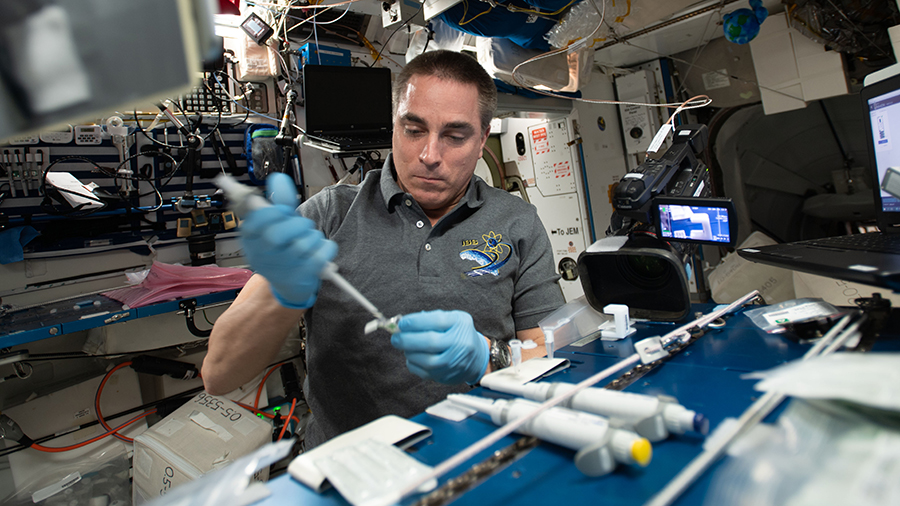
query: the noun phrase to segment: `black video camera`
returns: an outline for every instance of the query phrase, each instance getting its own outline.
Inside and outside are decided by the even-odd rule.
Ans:
[[[613,195],[613,205],[619,215],[647,223],[654,223],[651,214],[652,199],[658,196],[679,197],[707,197],[710,193],[709,171],[706,165],[697,157],[706,147],[708,140],[708,128],[704,125],[691,124],[677,127],[673,139],[673,144],[660,159],[649,159],[625,175],[615,189]]]
[[[614,191],[613,202],[616,211],[607,238],[599,240],[578,257],[578,270],[587,301],[599,312],[608,304],[626,304],[632,317],[675,322],[689,315],[691,302],[687,267],[698,244],[733,245],[736,237],[733,203],[727,199],[711,199],[708,167],[697,157],[705,150],[708,140],[708,131],[706,125],[684,125],[675,129],[673,144],[659,159],[647,161],[625,175]]]

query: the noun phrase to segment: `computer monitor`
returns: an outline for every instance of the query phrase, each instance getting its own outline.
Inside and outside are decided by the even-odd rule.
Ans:
[[[883,231],[887,231],[900,225],[900,200],[880,187],[890,167],[900,167],[900,93],[900,75],[896,75],[867,86],[860,93],[866,113],[868,128],[866,136],[870,159],[870,170],[875,178],[874,193],[879,228]]]
[[[379,68],[321,65],[308,64],[303,67],[303,85],[305,118],[307,132],[313,135],[328,135],[388,132],[392,129],[391,72],[386,68]]]

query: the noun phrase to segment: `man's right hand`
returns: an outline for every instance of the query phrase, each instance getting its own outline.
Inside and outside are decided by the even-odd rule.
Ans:
[[[273,172],[267,179],[267,191],[274,206],[253,210],[241,223],[241,243],[246,257],[252,269],[261,275],[269,282],[272,293],[283,306],[294,309],[306,309],[314,304],[320,283],[320,274],[325,265],[334,258],[337,252],[337,245],[323,236],[312,221],[299,215],[296,211],[298,199],[295,185],[288,175]]]

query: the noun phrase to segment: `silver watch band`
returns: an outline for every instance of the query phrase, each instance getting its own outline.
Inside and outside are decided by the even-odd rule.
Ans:
[[[490,342],[490,363],[492,371],[496,371],[511,366],[511,352],[509,346],[506,342],[499,339],[489,338]]]

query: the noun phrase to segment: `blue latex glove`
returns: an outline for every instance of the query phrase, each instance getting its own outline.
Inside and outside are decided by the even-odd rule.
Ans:
[[[488,366],[489,358],[489,345],[485,337],[476,330],[471,315],[462,311],[430,311],[404,315],[399,321],[399,332],[391,336],[391,345],[405,352],[408,370],[421,377],[448,384],[456,384],[464,382],[474,384],[480,379]]]
[[[296,309],[306,309],[314,304],[320,283],[320,274],[326,264],[333,259],[337,252],[337,244],[325,238],[312,221],[299,215],[296,211],[298,200],[295,184],[290,177],[281,173],[273,173],[267,179],[267,191],[274,206],[255,209],[241,222],[241,243],[246,257],[252,269],[266,278],[276,299],[285,307]]]

